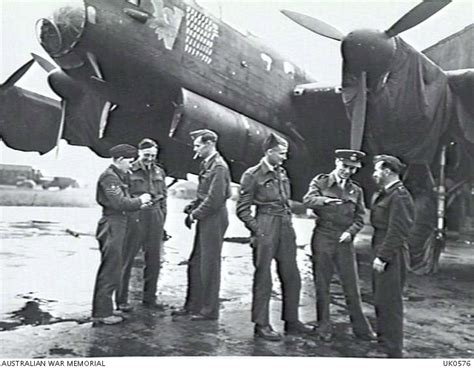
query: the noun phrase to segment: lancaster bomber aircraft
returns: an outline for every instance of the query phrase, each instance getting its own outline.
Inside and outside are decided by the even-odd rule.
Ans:
[[[234,180],[238,181],[243,171],[259,159],[261,142],[273,131],[290,140],[290,157],[286,166],[292,179],[295,200],[302,197],[313,175],[332,169],[334,149],[343,147],[362,148],[371,154],[388,153],[399,156],[409,164],[408,178],[432,178],[431,182],[420,186],[440,187],[438,212],[443,219],[445,196],[443,186],[445,153],[449,144],[456,143],[455,178],[462,184],[472,172],[474,133],[472,95],[474,80],[474,70],[445,72],[426,57],[412,48],[397,35],[415,26],[443,8],[450,1],[425,1],[410,11],[386,31],[358,30],[346,35],[324,22],[290,11],[282,12],[313,32],[342,42],[343,87],[322,87],[302,70],[251,36],[244,36],[190,0],[75,0],[68,6],[58,9],[51,18],[37,21],[37,37],[55,64],[37,55],[14,73],[0,88],[0,137],[7,145],[18,150],[48,152],[63,138],[72,145],[88,146],[100,156],[106,156],[111,145],[124,142],[135,144],[144,137],[156,138],[162,148],[162,159],[169,175],[184,179],[187,172],[197,172],[198,167],[191,159],[189,132],[199,128],[210,128],[220,135],[220,150],[229,162]],[[62,99],[58,102],[14,85],[35,62],[46,70],[50,87]],[[438,237],[442,236],[443,225],[440,221]]]

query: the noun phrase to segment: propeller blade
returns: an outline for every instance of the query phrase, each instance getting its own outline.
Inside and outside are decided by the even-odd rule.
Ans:
[[[32,59],[26,63],[12,74],[5,82],[5,83],[0,86],[3,89],[5,89],[13,86],[29,69],[34,62],[34,60]]]
[[[358,89],[354,108],[352,117],[351,130],[351,141],[350,145],[351,149],[355,150],[359,150],[361,149],[365,126],[366,117],[367,97],[366,74],[364,70],[360,76]]]
[[[386,31],[387,36],[392,37],[397,35],[419,24],[427,19],[449,4],[452,0],[425,0],[416,6],[403,16],[394,24]]]
[[[44,58],[36,54],[32,53],[31,55],[32,55],[34,59],[45,71],[49,73],[53,70],[58,68],[53,64]]]
[[[59,154],[59,149],[60,141],[62,137],[64,129],[66,114],[66,107],[67,105],[66,100],[63,99],[61,102],[61,118],[59,127],[58,132],[58,134],[56,142],[56,151],[55,155],[56,159],[58,158]]]
[[[344,38],[344,34],[339,30],[324,22],[309,16],[299,13],[293,11],[285,10],[281,10],[282,13],[295,22],[313,32],[325,37],[336,40],[340,41]]]
[[[103,74],[102,72],[96,56],[92,53],[91,52],[87,52],[86,54],[89,61],[95,73],[95,77],[100,80],[104,80]]]

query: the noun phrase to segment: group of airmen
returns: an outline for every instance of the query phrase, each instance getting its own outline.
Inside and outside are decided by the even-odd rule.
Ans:
[[[304,205],[315,213],[316,221],[311,242],[316,289],[317,327],[312,327],[300,321],[298,311],[301,283],[296,257],[296,239],[290,206],[291,181],[282,165],[287,158],[288,141],[273,133],[263,143],[264,156],[257,165],[246,170],[242,176],[236,210],[237,216],[250,232],[254,267],[251,316],[255,338],[278,342],[283,337],[270,325],[269,308],[272,290],[271,264],[275,259],[282,290],[282,316],[285,334],[294,335],[314,334],[327,343],[332,340],[333,330],[330,317],[330,283],[335,267],[343,288],[354,334],[358,340],[375,341],[379,344],[374,356],[403,357],[403,307],[402,292],[405,269],[405,242],[414,217],[413,199],[399,178],[404,166],[397,157],[382,155],[375,156],[373,178],[379,188],[372,200],[370,220],[374,230],[372,242],[373,254],[373,288],[376,319],[376,333],[362,310],[354,238],[364,225],[365,205],[363,190],[351,177],[362,165],[363,152],[352,150],[335,150],[335,169],[330,174],[320,174],[313,178],[303,199]],[[163,310],[164,306],[155,299],[160,267],[160,252],[166,217],[167,190],[164,170],[156,163],[159,147],[152,139],[143,139],[136,148],[127,144],[120,144],[109,149],[113,162],[98,179],[97,200],[104,210],[96,234],[100,247],[101,259],[94,290],[92,314],[94,325],[119,323],[124,319],[115,311],[128,312],[133,309],[128,300],[128,289],[132,263],[141,247],[144,251],[143,305],[147,308]],[[171,312],[175,316],[184,316],[193,321],[210,321],[219,319],[219,294],[221,275],[221,254],[224,236],[229,223],[226,202],[231,196],[231,178],[228,165],[217,149],[218,134],[210,130],[204,129],[191,132],[194,152],[201,160],[196,199],[185,207],[185,226],[191,229],[196,223],[193,249],[188,263],[186,300],[182,308]]]

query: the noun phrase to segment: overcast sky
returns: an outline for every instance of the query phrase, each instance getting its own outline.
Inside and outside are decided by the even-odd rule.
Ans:
[[[306,70],[319,81],[329,84],[339,84],[341,61],[338,42],[318,36],[298,26],[280,13],[279,9],[288,9],[304,13],[328,22],[345,33],[358,28],[369,28],[386,29],[406,12],[416,5],[420,1],[286,1],[208,1],[198,0],[197,2],[217,16],[221,15],[223,20],[241,31],[247,30],[259,37],[275,49]],[[0,48],[1,52],[0,81],[4,81],[7,77],[30,58],[30,52],[46,55],[35,38],[35,21],[39,18],[48,16],[62,1],[26,0],[0,0]],[[62,143],[57,160],[55,150],[43,156],[33,153],[25,153],[8,149],[0,142],[0,162],[5,163],[30,164],[50,175],[63,175],[75,177],[84,182],[94,183],[98,174],[107,164],[106,160],[97,158],[89,149],[72,147]],[[473,22],[473,2],[469,0],[456,0],[419,26],[402,34],[403,38],[417,49],[422,50],[449,35],[460,30]],[[34,67],[21,83],[22,86],[47,92],[46,75],[39,67]]]

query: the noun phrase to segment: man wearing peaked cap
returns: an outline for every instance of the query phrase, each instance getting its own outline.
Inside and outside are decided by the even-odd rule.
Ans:
[[[142,301],[145,308],[162,310],[164,306],[156,301],[157,284],[161,265],[161,250],[167,207],[167,189],[165,181],[166,175],[163,169],[156,164],[158,152],[158,144],[150,138],[145,138],[139,143],[138,158],[130,167],[130,185],[129,190],[132,197],[136,198],[147,192],[152,196],[152,204],[147,207],[129,215],[129,224],[124,251],[124,263],[122,271],[122,278],[120,292],[117,298],[118,309],[125,312],[133,310],[128,301],[129,281],[134,260],[141,247],[144,251],[143,294]]]
[[[335,150],[335,155],[336,159],[340,159],[345,164],[354,166],[361,169],[362,165],[361,160],[367,155],[363,152],[355,150],[343,149],[337,149],[339,150]]]
[[[296,260],[296,243],[289,201],[291,194],[290,181],[285,170],[281,166],[287,157],[288,142],[277,135],[271,134],[262,145],[265,155],[259,164],[246,170],[241,179],[240,195],[237,204],[237,215],[251,233],[254,265],[255,269],[253,283],[252,306],[252,321],[255,325],[254,330],[255,337],[271,341],[281,340],[281,335],[274,330],[270,324],[269,309],[272,287],[271,265],[274,258],[277,262],[278,274],[282,284],[283,306],[281,319],[285,321],[284,328],[286,334],[302,334],[311,332],[311,328],[300,321],[298,312],[301,284],[301,280]],[[255,215],[252,210],[252,205],[256,206]]]
[[[378,340],[382,351],[389,357],[403,357],[403,305],[402,292],[406,269],[404,255],[407,251],[406,241],[414,220],[414,203],[410,193],[404,186],[399,177],[404,165],[398,158],[388,155],[379,155],[374,158],[374,167],[373,178],[379,188],[372,200],[371,223],[375,229],[372,240],[372,248],[374,253],[373,268],[374,305],[376,310]]]
[[[123,245],[125,238],[128,218],[126,213],[138,210],[143,207],[148,206],[151,200],[150,194],[145,193],[137,198],[131,198],[127,183],[127,173],[133,159],[137,154],[137,148],[127,144],[122,144],[112,147],[109,152],[114,162],[100,175],[97,186],[96,199],[102,209],[102,216],[99,221],[96,233],[96,237],[99,243],[99,249],[101,253],[101,259],[95,283],[92,306],[92,316],[94,324],[116,324],[122,321],[121,317],[113,315],[114,306],[113,301],[113,295],[117,292],[120,285]]]
[[[332,337],[332,326],[330,318],[330,285],[334,268],[336,266],[345,295],[354,334],[360,339],[370,341],[376,338],[375,334],[367,319],[362,312],[361,298],[359,285],[356,259],[353,241],[356,235],[362,228],[364,224],[365,205],[362,188],[356,183],[351,180],[351,176],[362,166],[361,160],[365,155],[362,151],[342,149],[335,151],[335,168],[330,174],[320,174],[314,177],[303,200],[306,207],[313,210],[317,218],[312,238],[313,270],[316,285],[317,297],[316,303],[317,307],[318,334],[323,341],[330,341]]]

